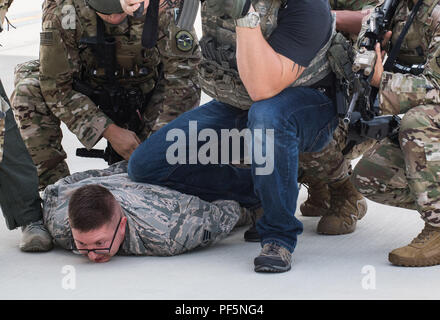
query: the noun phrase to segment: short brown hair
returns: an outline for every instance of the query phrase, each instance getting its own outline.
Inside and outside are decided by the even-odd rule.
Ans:
[[[69,201],[68,210],[68,215],[71,228],[77,229],[82,232],[86,232],[97,229],[104,225],[106,223],[110,222],[114,214],[117,202],[111,192],[101,185],[92,184],[80,187],[74,191]]]

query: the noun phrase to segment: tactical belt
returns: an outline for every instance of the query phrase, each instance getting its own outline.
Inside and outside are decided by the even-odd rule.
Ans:
[[[327,95],[328,98],[335,102],[335,95],[336,91],[335,84],[337,80],[336,77],[333,72],[329,74],[321,80],[314,84],[307,87],[315,89]]]

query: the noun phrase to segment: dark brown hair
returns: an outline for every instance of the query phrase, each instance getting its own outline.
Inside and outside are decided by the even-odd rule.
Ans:
[[[100,185],[93,184],[80,187],[74,191],[69,201],[68,210],[68,215],[71,228],[77,229],[82,232],[87,232],[101,227],[106,223],[110,222],[115,212],[116,204],[117,203],[114,197],[108,189]]]

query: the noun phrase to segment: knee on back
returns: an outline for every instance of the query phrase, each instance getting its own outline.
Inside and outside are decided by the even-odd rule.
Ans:
[[[135,152],[134,151],[129,160],[127,170],[130,179],[137,182],[145,182],[149,177],[148,173],[152,171],[148,168],[148,162],[144,160],[146,159]]]

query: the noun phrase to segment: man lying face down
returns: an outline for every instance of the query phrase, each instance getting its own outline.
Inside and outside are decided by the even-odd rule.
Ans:
[[[121,162],[103,170],[91,170],[71,175],[46,188],[43,198],[44,204],[43,208],[44,222],[56,244],[75,253],[86,255],[92,262],[107,262],[115,255],[135,255],[168,256],[180,254],[193,249],[210,245],[225,237],[236,227],[251,223],[251,211],[241,208],[236,201],[216,201],[212,203],[201,200],[197,197],[184,194],[162,187],[148,184],[132,182],[126,173],[126,162]]]

